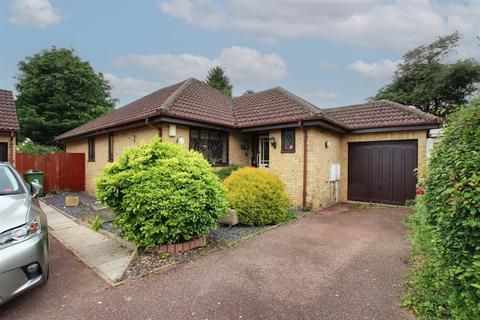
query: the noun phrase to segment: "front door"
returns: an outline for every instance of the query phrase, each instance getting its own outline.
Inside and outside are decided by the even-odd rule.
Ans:
[[[6,143],[0,143],[0,162],[4,162],[8,161],[8,144]]]
[[[259,136],[259,157],[258,166],[262,168],[268,168],[269,166],[269,135]]]

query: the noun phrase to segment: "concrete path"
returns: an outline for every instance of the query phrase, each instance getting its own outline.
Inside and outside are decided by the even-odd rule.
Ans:
[[[401,283],[408,269],[409,243],[403,239],[406,231],[403,220],[411,209],[390,207],[374,207],[367,209],[338,205],[241,242],[236,246],[179,266],[171,270],[128,282],[116,287],[109,287],[83,264],[78,261],[53,238],[51,252],[51,269],[48,283],[0,307],[0,319],[28,320],[85,319],[113,320],[126,319],[172,319],[191,320],[238,319],[242,320],[263,319],[333,320],[388,319],[397,320],[413,318],[400,307]]]
[[[47,216],[50,232],[58,240],[69,249],[80,259],[91,268],[106,281],[112,285],[119,281],[132,259],[133,251],[122,246],[117,242],[85,226],[78,224],[55,208],[40,201],[41,207]]]

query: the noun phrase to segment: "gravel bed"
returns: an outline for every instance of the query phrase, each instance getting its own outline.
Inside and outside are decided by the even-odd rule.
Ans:
[[[144,251],[138,253],[138,257],[131,263],[128,269],[123,276],[122,280],[141,277],[146,275],[150,272],[166,266],[173,265],[181,263],[190,262],[203,256],[219,250],[225,247],[227,244],[245,237],[259,232],[266,229],[268,227],[262,227],[238,225],[230,227],[224,225],[218,224],[217,229],[213,231],[211,231],[207,237],[207,244],[205,247],[199,248],[171,256],[163,257],[159,254],[155,252]]]
[[[225,242],[234,241],[240,239],[244,237],[258,232],[262,230],[266,229],[266,227],[240,225],[240,224],[233,226],[227,226],[222,224],[218,224],[217,229],[210,232],[208,236],[208,239],[213,242]]]
[[[49,195],[43,199],[47,204],[55,207],[62,211],[66,212],[67,214],[76,218],[82,218],[82,217],[94,214],[92,209],[80,203],[79,206],[73,207],[65,207],[65,196],[59,193],[55,193],[50,195]]]

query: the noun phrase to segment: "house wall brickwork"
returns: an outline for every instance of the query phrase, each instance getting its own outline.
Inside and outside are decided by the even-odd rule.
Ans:
[[[270,170],[275,173],[281,178],[285,185],[287,193],[289,196],[292,206],[298,208],[302,208],[303,182],[303,133],[301,128],[297,128],[295,132],[295,153],[281,153],[281,130],[273,130],[269,132],[269,135],[274,137],[276,141],[276,148],[270,146],[269,150],[270,154]]]
[[[249,135],[242,134],[236,133],[229,133],[229,164],[237,164],[243,166],[249,166],[251,163],[251,155],[252,157],[251,148],[251,140]],[[248,150],[241,150],[241,144],[245,142],[248,146]]]
[[[336,133],[319,128],[308,128],[307,169],[307,205],[314,210],[335,202],[335,196],[338,183],[330,182],[330,168],[332,164],[339,164],[341,157],[341,136]],[[326,147],[325,144],[328,140],[330,146]]]
[[[15,164],[16,150],[16,138],[15,136],[11,137],[10,134],[5,134],[7,135],[0,135],[0,143],[7,143],[8,156],[8,160],[11,164]]]
[[[86,154],[85,175],[85,186],[87,193],[95,194],[95,179],[100,175],[108,161],[108,134],[95,136],[95,162],[88,162],[88,139],[83,139],[67,142],[66,147],[67,152],[75,153],[77,152]],[[159,135],[159,130],[148,126],[141,127],[129,130],[114,132],[114,162],[122,154],[125,148],[132,146],[138,145],[142,142],[148,141],[154,137]],[[241,150],[240,145],[243,142],[249,142],[249,136],[232,132],[229,136],[229,164],[239,164],[246,167],[250,164],[251,154],[250,150],[245,151]],[[185,139],[184,147],[189,149],[189,126],[176,125],[176,132],[175,136],[169,136],[169,123],[162,123],[157,127],[161,128],[162,136],[162,141],[176,143],[181,136]]]
[[[93,194],[95,193],[95,179],[100,175],[108,161],[108,134],[104,134],[95,137],[95,162],[88,162],[88,139],[84,139],[68,142],[66,144],[66,152],[75,153],[85,153],[85,186],[86,192]],[[159,134],[157,130],[149,126],[142,127],[129,130],[114,132],[114,160],[116,160],[123,152],[126,147],[138,145],[142,142],[146,142]]]
[[[419,170],[423,169],[426,163],[427,143],[427,130],[417,130],[415,131],[403,131],[391,132],[375,133],[353,134],[344,135],[342,138],[341,159],[341,170],[340,193],[340,201],[347,201],[348,168],[348,142],[388,141],[403,140],[417,140],[418,144],[418,166]]]
[[[307,205],[311,206],[314,210],[336,201],[335,192],[338,187],[338,201],[347,200],[348,157],[348,142],[407,140],[418,140],[418,164],[421,169],[426,161],[426,147],[427,139],[425,130],[382,133],[350,134],[344,135],[320,128],[310,126],[307,130]],[[302,128],[297,128],[295,132],[295,143],[296,147],[294,153],[281,153],[281,130],[271,130],[268,135],[275,138],[277,144],[275,149],[270,145],[270,170],[278,175],[284,183],[291,202],[292,207],[301,208],[303,200],[303,151],[304,137]],[[108,161],[108,134],[96,136],[95,162],[88,162],[88,140],[84,139],[73,141],[67,143],[67,152],[78,152],[85,153],[86,163],[85,181],[86,191],[95,194],[95,179],[100,175]],[[159,130],[148,126],[114,133],[114,160],[120,156],[126,147],[137,145],[159,135]],[[231,133],[229,135],[229,164],[250,165],[252,153],[251,138],[249,134]],[[159,125],[162,131],[162,140],[174,143],[182,136],[185,140],[185,147],[189,148],[189,126],[176,125],[176,133],[174,137],[169,136],[169,123],[163,123]],[[341,165],[341,178],[339,183],[330,183],[330,166],[337,163]],[[241,150],[240,144],[245,141],[249,146],[249,150]],[[0,137],[1,142],[4,138],[8,142],[9,137]],[[328,148],[324,147],[327,140],[330,144]]]

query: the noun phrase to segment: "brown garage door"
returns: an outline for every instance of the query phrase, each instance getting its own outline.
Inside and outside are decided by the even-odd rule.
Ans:
[[[417,167],[417,141],[412,141],[407,141],[378,142],[358,143],[349,143],[348,164],[348,199],[354,201],[375,202],[398,205],[404,205],[407,199],[411,199],[415,198],[416,178],[414,171]]]

